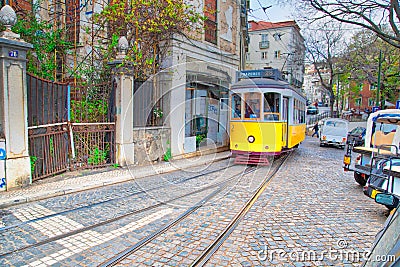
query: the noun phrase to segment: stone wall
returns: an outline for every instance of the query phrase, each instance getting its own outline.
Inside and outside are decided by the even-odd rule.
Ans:
[[[170,128],[164,127],[148,127],[144,128],[134,128],[133,132],[134,152],[134,160],[136,165],[145,165],[164,160],[164,156],[170,148],[170,138],[171,132]]]

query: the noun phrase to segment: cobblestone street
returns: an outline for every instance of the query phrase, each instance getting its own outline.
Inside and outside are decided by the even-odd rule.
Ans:
[[[357,256],[362,256],[371,246],[376,234],[381,228],[386,218],[387,209],[383,206],[375,203],[364,195],[361,188],[354,180],[352,172],[347,173],[342,170],[342,158],[345,150],[329,147],[319,147],[319,142],[317,138],[307,137],[300,147],[287,161],[285,169],[277,174],[243,221],[213,258],[211,262],[213,266],[225,266],[226,264],[234,266],[358,266],[360,262]]]
[[[189,266],[213,243],[274,167],[261,167],[253,173],[243,174],[246,166],[231,166],[233,161],[222,159],[211,165],[204,165],[196,168],[190,167],[166,174],[160,174],[128,182],[50,198],[1,210],[2,233],[0,266],[98,266],[117,254],[134,246],[136,251],[118,264],[121,266]],[[264,191],[247,214],[206,264],[206,266],[359,266],[363,256],[371,246],[375,236],[386,219],[387,209],[364,196],[361,187],[355,183],[352,172],[342,172],[342,161],[344,150],[332,147],[320,147],[318,138],[306,137],[305,141],[291,154],[282,167],[268,183]],[[189,210],[193,213],[147,242],[142,242]],[[216,184],[220,183],[241,172],[240,179],[235,179],[224,189],[218,192]],[[203,206],[196,205],[207,198],[207,204]],[[76,181],[85,180],[84,176]]]

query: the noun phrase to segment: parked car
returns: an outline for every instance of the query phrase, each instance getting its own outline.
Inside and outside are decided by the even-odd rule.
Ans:
[[[400,220],[399,205],[398,207],[399,200],[396,196],[389,194],[384,194],[380,193],[376,195],[375,201],[380,204],[387,206],[397,206],[397,208],[390,214],[385,223],[382,230],[376,235],[375,240],[370,251],[367,255],[367,258],[363,261],[362,267],[370,267],[377,266],[392,267],[400,265]]]
[[[318,108],[314,106],[308,106],[307,109],[307,114],[318,114]]]
[[[363,146],[365,142],[366,127],[356,127],[348,133],[347,138],[347,143],[350,143],[354,145],[355,146]]]
[[[348,121],[346,120],[335,118],[327,118],[322,120],[322,124],[320,128],[320,136],[319,134],[320,142],[320,147],[330,145],[335,146],[340,148],[344,148],[346,143],[348,130]]]

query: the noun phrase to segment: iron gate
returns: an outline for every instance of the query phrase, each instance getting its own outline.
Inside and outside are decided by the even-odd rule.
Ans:
[[[82,85],[71,87],[71,102],[70,114],[71,128],[73,135],[73,142],[71,167],[76,169],[83,168],[90,168],[111,165],[115,163],[115,92],[116,84],[109,82],[95,85]]]
[[[58,83],[49,81],[32,76],[28,74],[27,79],[28,123],[28,129],[29,151],[31,163],[32,179],[35,180],[64,171],[68,169],[68,153],[69,147],[68,124],[68,85],[64,83]]]
[[[92,86],[85,85],[72,87],[65,83],[50,82],[27,74],[28,95],[28,126],[29,150],[31,161],[32,179],[35,180],[53,175],[71,169],[99,167],[114,164],[115,158],[115,83],[108,83]]]

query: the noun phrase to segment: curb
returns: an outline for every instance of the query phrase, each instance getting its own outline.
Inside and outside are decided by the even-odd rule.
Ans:
[[[53,190],[46,190],[41,192],[37,192],[30,194],[26,194],[29,196],[19,196],[13,197],[8,199],[0,200],[0,209],[8,208],[9,207],[30,202],[37,201],[53,197],[61,196],[80,192],[89,190],[118,184],[131,181],[133,180],[161,174],[168,173],[182,169],[182,168],[195,167],[202,165],[206,163],[211,163],[216,162],[230,158],[230,154],[227,155],[217,156],[209,162],[204,162],[204,161],[193,164],[189,164],[184,166],[179,166],[178,161],[176,166],[174,166],[170,163],[164,165],[160,165],[155,167],[149,171],[142,171],[135,175],[124,175],[115,177],[112,181],[105,182],[103,181],[90,181],[86,184],[78,184],[74,186],[68,186],[62,189],[58,188]],[[124,169],[129,171],[129,168]],[[91,175],[85,176],[87,177]]]

